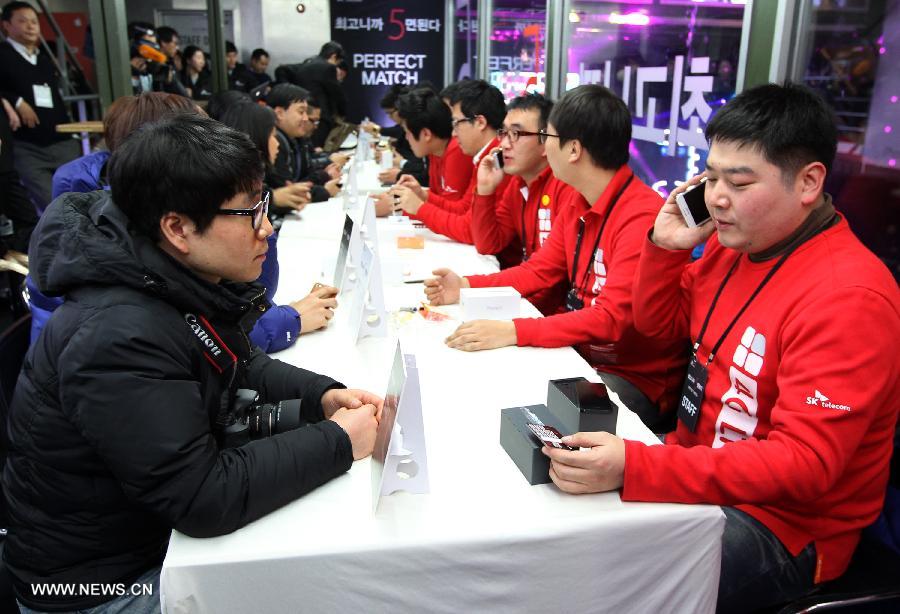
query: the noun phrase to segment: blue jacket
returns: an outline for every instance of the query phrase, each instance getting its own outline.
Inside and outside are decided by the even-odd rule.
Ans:
[[[101,170],[111,155],[109,151],[97,151],[71,161],[59,167],[55,172],[52,179],[52,198],[55,199],[65,192],[76,192],[83,193],[103,189],[109,189],[109,186],[104,184],[101,179]]]

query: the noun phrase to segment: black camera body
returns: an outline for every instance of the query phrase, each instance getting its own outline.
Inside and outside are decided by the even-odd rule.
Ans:
[[[258,392],[247,389],[238,389],[233,403],[233,407],[220,433],[220,441],[223,448],[238,447],[255,440],[296,429],[302,426],[301,411],[302,399],[285,400],[275,403],[260,403]]]

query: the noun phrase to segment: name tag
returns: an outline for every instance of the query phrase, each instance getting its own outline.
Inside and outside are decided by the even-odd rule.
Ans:
[[[43,85],[33,85],[34,102],[36,107],[49,108],[54,108],[51,88],[45,84]]]
[[[708,369],[698,361],[697,356],[693,355],[689,364],[678,409],[678,420],[684,423],[691,432],[695,432],[699,417],[708,376]]]

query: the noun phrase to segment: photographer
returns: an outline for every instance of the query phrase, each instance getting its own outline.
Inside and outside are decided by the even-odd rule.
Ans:
[[[184,96],[190,96],[177,77],[174,64],[158,43],[157,33],[151,24],[142,22],[129,23],[129,34],[131,41],[130,54],[131,76],[134,95],[148,91],[158,91],[177,94]]]
[[[50,207],[35,232],[30,255],[41,291],[68,296],[27,356],[9,414],[9,454],[2,481],[12,519],[4,555],[21,604],[37,610],[73,610],[105,605],[112,611],[159,611],[159,595],[35,595],[36,584],[157,583],[171,529],[199,538],[229,533],[288,503],[347,470],[353,461],[371,454],[382,400],[369,392],[345,389],[332,379],[273,360],[249,344],[246,333],[267,306],[263,288],[246,282],[258,278],[272,229],[261,194],[263,167],[259,153],[248,137],[205,117],[182,114],[146,126],[128,137],[109,160],[111,193],[66,194]],[[229,449],[221,442],[234,439],[246,420],[254,437],[254,416],[274,421],[276,434]],[[258,390],[261,402],[300,399],[300,413],[289,416],[252,403],[253,395],[241,394],[245,402],[236,406],[239,388]],[[311,425],[291,429],[300,419]]]

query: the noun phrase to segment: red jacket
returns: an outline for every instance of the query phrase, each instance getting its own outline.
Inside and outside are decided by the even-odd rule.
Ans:
[[[561,207],[565,204],[583,199],[575,189],[556,178],[548,165],[529,185],[519,176],[513,176],[505,186],[501,184],[492,195],[478,195],[476,190],[472,206],[472,234],[476,248],[481,254],[495,254],[505,250],[510,250],[513,265],[520,263],[533,255],[550,235],[550,231]],[[560,311],[564,304],[565,293],[568,289],[567,279],[550,288],[545,288],[525,297],[543,313],[547,315]],[[527,199],[523,194],[523,188],[527,188]]]
[[[455,200],[461,198],[465,192],[465,187],[469,184],[473,168],[471,162],[472,158],[463,153],[456,139],[451,137],[443,156],[429,155],[429,193],[442,198],[441,200]]]
[[[857,543],[861,529],[875,520],[883,502],[900,395],[900,293],[888,270],[856,238],[843,220],[808,241],[791,254],[732,328],[709,367],[706,391],[694,434],[681,423],[663,446],[648,446],[627,440],[623,499],[733,505],[763,522],[795,556],[812,540],[818,553],[816,581],[832,580],[844,571]],[[756,263],[721,245],[713,235],[701,260],[687,266],[688,253],[665,251],[645,239],[635,286],[635,324],[644,334],[696,339],[713,297],[735,260],[741,260],[721,295],[698,352],[702,361],[777,259]]]
[[[552,232],[539,251],[522,265],[492,275],[467,277],[472,287],[497,286],[512,286],[525,296],[563,281],[568,287],[573,274],[573,262],[582,217],[585,223],[582,244],[575,268],[575,286],[585,308],[542,318],[520,318],[514,320],[519,346],[557,347],[578,344],[577,349],[591,365],[602,371],[619,375],[635,385],[664,411],[671,408],[683,377],[686,354],[684,341],[655,340],[639,335],[632,324],[632,281],[647,228],[651,227],[661,205],[661,197],[640,181],[627,166],[622,166],[596,203],[589,207],[581,196],[561,205]],[[592,249],[606,215],[610,218],[603,232],[596,252]],[[610,213],[610,202],[633,177]]]
[[[477,190],[477,167],[483,157],[481,154],[470,158],[471,171],[469,183],[459,199],[455,200],[449,200],[429,192],[428,199],[421,206],[415,217],[424,223],[428,228],[437,233],[442,234],[458,242],[469,244],[473,243],[471,204]],[[480,153],[486,153],[497,147],[500,143],[495,137]]]

